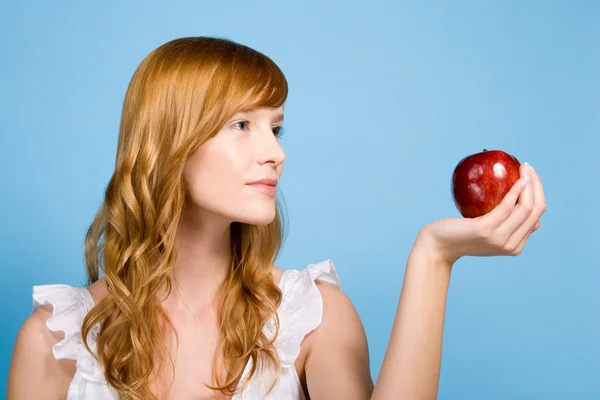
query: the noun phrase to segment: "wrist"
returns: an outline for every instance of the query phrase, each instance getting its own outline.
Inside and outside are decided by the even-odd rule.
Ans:
[[[430,230],[429,225],[425,225],[418,234],[410,256],[416,257],[429,264],[431,264],[443,269],[451,270],[453,265],[459,257],[449,254],[437,240]]]

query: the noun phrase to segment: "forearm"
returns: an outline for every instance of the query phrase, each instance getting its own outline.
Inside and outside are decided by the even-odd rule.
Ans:
[[[421,233],[408,259],[403,286],[389,343],[372,398],[378,400],[398,399],[403,400],[423,400],[436,399],[437,395],[441,360],[443,331],[447,292],[450,280],[451,265],[437,257],[435,250],[426,235]]]

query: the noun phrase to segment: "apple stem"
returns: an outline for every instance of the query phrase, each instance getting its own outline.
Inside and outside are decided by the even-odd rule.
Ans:
[[[483,151],[483,152],[487,152],[488,150],[484,148]]]

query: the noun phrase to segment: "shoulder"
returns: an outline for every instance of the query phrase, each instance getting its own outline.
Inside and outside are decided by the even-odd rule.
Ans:
[[[271,268],[271,272],[273,279],[273,280],[276,285],[279,285],[284,273],[284,270],[274,265],[271,265],[270,270]]]
[[[108,292],[107,286],[104,278],[100,278],[95,282],[93,283],[87,288],[93,299],[95,304],[97,304],[105,297]]]
[[[53,331],[50,327],[54,313],[54,308],[52,304],[38,305],[35,310],[24,322],[18,332],[15,342],[9,371],[7,396],[9,400],[23,397],[42,399],[61,397],[65,398],[67,387],[75,372],[75,361],[66,359],[61,359],[55,355],[54,349],[65,337],[65,333],[61,331]]]
[[[53,346],[65,337],[63,332],[55,332],[49,329],[47,325],[53,314],[53,305],[47,304],[38,308],[26,319],[20,328],[16,338],[14,356],[28,356],[40,359],[53,355],[52,350]]]
[[[368,351],[366,334],[363,324],[355,307],[348,295],[334,285],[317,280],[316,285],[321,295],[323,307],[321,324],[315,329],[310,339],[308,351],[308,355],[315,353],[325,356],[335,354],[343,355],[347,362],[368,362]],[[321,359],[321,357],[313,357],[313,359]]]
[[[317,280],[315,284],[321,296],[323,305],[323,311],[322,322],[318,329],[323,330],[323,325],[326,328],[330,325],[341,327],[348,325],[359,326],[361,323],[356,310],[349,296],[338,287],[328,282]],[[339,322],[343,325],[338,325]]]
[[[320,324],[306,338],[306,357],[304,365],[306,379],[310,393],[320,398],[329,398],[339,396],[345,398],[369,398],[373,387],[371,377],[368,347],[366,333],[359,315],[350,298],[335,281],[331,281],[327,279],[315,279],[315,285],[321,299],[322,309]]]
[[[331,260],[326,260],[315,264],[311,264],[300,270],[295,269],[287,270],[280,284],[283,295],[282,303],[278,312],[280,327],[279,335],[277,341],[284,365],[290,365],[299,355],[301,361],[310,353],[312,348],[322,341],[318,338],[330,336],[329,332],[339,333],[339,329],[361,330],[360,321],[350,299],[341,289],[341,284],[336,268]]]
[[[315,329],[311,336],[311,344],[316,345],[323,342],[328,342],[332,340],[339,341],[340,332],[344,333],[342,340],[347,340],[349,344],[354,344],[358,346],[362,346],[364,337],[364,330],[361,320],[357,311],[349,296],[342,290],[337,272],[332,262],[327,260],[328,270],[324,271],[320,270],[316,274],[314,271],[310,274],[320,298],[322,307],[321,312],[321,322]],[[307,270],[311,268],[312,264]]]

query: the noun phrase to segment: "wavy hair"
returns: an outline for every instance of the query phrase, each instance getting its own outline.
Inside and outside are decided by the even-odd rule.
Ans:
[[[288,95],[287,81],[282,72],[272,60],[260,52],[227,39],[204,37],[188,37],[167,42],[149,53],[136,70],[127,89],[123,105],[115,168],[104,193],[104,200],[86,234],[85,250],[88,284],[97,281],[102,272],[108,292],[88,313],[83,323],[82,334],[86,348],[91,352],[87,335],[96,336],[96,356],[103,369],[107,383],[115,389],[121,399],[149,400],[156,398],[151,391],[151,382],[169,360],[174,373],[174,363],[167,351],[165,335],[168,326],[176,333],[158,298],[161,288],[171,292],[173,284],[170,277],[176,258],[176,234],[181,221],[186,195],[183,171],[186,160],[192,152],[217,133],[233,114],[259,106],[282,107]],[[278,331],[277,309],[281,301],[281,292],[273,281],[269,266],[274,262],[280,250],[284,235],[281,206],[278,202],[275,221],[262,227],[235,222],[231,228],[232,263],[219,290],[218,317],[221,335],[213,367],[216,385],[210,387],[232,396],[241,383],[243,387],[265,361],[271,362],[278,377],[280,366],[272,341],[263,331],[264,324],[272,318]],[[243,383],[240,379],[249,360],[253,366]]]

